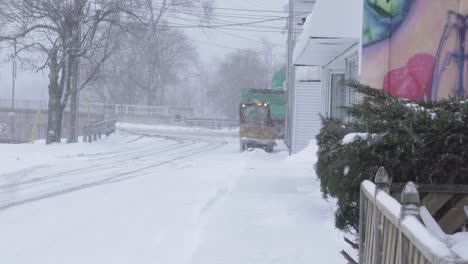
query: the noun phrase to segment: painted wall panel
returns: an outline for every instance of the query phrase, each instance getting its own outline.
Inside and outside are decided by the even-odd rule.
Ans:
[[[467,49],[465,45],[468,39],[467,33],[468,27],[468,1],[464,0],[364,0],[364,9],[363,38],[361,81],[377,88],[382,89],[394,95],[404,98],[434,100],[451,96],[462,96],[466,95],[467,73]]]

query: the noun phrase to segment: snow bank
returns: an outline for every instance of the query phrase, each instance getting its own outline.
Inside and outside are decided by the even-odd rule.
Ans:
[[[288,161],[301,162],[306,162],[311,166],[313,167],[317,160],[317,155],[318,147],[316,143],[316,140],[311,140],[313,141],[310,141],[307,147],[298,153],[292,155],[287,158]]]
[[[33,173],[15,174],[21,179],[8,198],[19,200],[48,192],[54,195],[15,206],[0,212],[0,248],[4,249],[0,255],[0,263],[71,263],[155,263],[226,264],[250,263],[261,264],[298,264],[315,263],[340,264],[345,261],[339,252],[344,249],[352,253],[343,240],[343,233],[334,228],[334,200],[326,201],[322,199],[316,174],[313,169],[317,147],[314,141],[303,151],[289,158],[284,150],[269,154],[260,149],[240,154],[238,142],[215,145],[209,142],[136,136],[118,133],[93,144],[81,143],[70,145],[0,145],[0,156],[13,153],[23,159],[32,151],[36,152],[39,165],[49,161],[48,167]],[[110,181],[105,184],[86,188],[86,184],[101,180]],[[69,193],[61,192],[75,186],[81,188]],[[0,202],[6,192],[0,188]],[[24,162],[22,166],[29,166],[30,162]]]
[[[234,128],[230,129],[226,128],[218,129],[203,128],[197,127],[186,127],[182,126],[164,125],[151,125],[143,124],[123,123],[117,123],[117,128],[128,129],[149,130],[159,130],[176,131],[197,132],[238,132],[240,128]]]

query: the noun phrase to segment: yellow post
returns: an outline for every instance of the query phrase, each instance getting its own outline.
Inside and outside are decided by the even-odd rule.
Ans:
[[[43,109],[39,108],[36,114],[36,116],[33,128],[32,128],[30,140],[30,144],[34,144],[36,135],[37,123],[38,125],[39,120],[42,110]]]

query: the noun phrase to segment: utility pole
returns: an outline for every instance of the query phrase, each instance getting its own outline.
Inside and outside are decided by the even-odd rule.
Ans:
[[[69,137],[67,143],[74,143],[78,142],[78,128],[79,106],[79,92],[78,88],[79,68],[79,62],[77,57],[74,62],[73,68],[72,87],[70,97],[70,132]]]
[[[72,55],[73,60],[72,71],[71,89],[70,102],[70,133],[67,143],[78,143],[79,115],[79,90],[78,86],[79,72],[79,59],[76,55]],[[76,50],[73,50],[72,53],[77,53],[81,48],[81,25],[79,25],[77,35],[74,39],[75,43],[74,44]]]
[[[10,119],[10,137],[11,143],[14,143],[16,138],[15,135],[15,107],[15,91],[17,72],[17,50],[16,41],[14,44],[14,56],[12,64],[12,89],[11,108],[11,112],[9,113]]]
[[[291,154],[293,142],[292,143],[293,124],[292,120],[294,119],[293,115],[292,106],[293,92],[294,80],[293,73],[294,75],[292,57],[295,44],[294,31],[295,27],[294,26],[295,9],[294,2],[296,0],[289,0],[288,8],[289,13],[288,24],[287,50],[286,75],[286,91],[288,94],[288,106],[286,122],[285,140]]]

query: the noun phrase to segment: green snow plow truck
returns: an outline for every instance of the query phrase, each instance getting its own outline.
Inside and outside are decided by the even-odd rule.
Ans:
[[[284,137],[285,123],[285,117],[286,93],[282,90],[258,89],[249,89],[243,91],[240,106],[240,150],[243,151],[249,148],[261,148],[268,152],[272,152],[276,144],[275,140]]]

